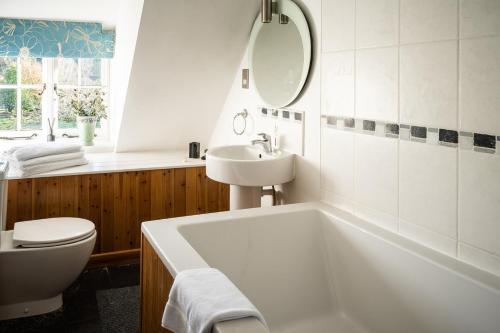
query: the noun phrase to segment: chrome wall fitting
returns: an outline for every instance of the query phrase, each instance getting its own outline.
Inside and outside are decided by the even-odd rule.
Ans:
[[[233,118],[233,131],[237,136],[241,135],[245,132],[247,123],[246,124],[246,119],[248,115],[248,112],[245,108],[243,111],[236,114]],[[243,120],[243,127],[241,130],[237,130],[236,127],[236,121],[240,116]]]
[[[262,0],[261,5],[261,17],[262,23],[271,23],[272,21],[272,11],[273,13],[272,6],[273,8],[272,0]]]

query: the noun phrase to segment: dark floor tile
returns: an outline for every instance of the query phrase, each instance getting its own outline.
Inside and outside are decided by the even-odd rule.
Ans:
[[[43,315],[4,321],[0,321],[0,333],[82,333],[106,333],[111,332],[136,333],[139,329],[139,287],[139,266],[135,264],[112,267],[96,268],[85,270],[79,277],[63,294],[63,307],[57,311]]]
[[[128,265],[114,266],[109,268],[110,279],[112,288],[119,288],[131,286],[139,285],[140,275],[140,268],[138,264],[126,264]]]
[[[65,332],[66,323],[62,309],[54,312],[42,315],[22,318],[12,320],[2,321],[0,323],[0,332],[3,333],[51,333]]]
[[[111,288],[111,281],[108,267],[101,267],[95,268],[85,270],[80,276],[73,284],[72,286],[79,286],[79,288],[85,289],[96,290],[107,289]]]
[[[106,331],[102,329],[102,325],[100,319],[99,321],[87,322],[75,324],[68,324],[66,328],[66,332],[77,333],[107,333]]]
[[[99,320],[99,314],[97,305],[96,292],[95,290],[87,290],[83,289],[76,293],[70,295],[64,294],[63,297],[63,310],[65,317],[66,321],[70,324],[89,322]]]
[[[139,286],[131,286],[133,287],[128,287],[97,291],[97,296],[99,311],[101,316],[102,328],[104,332],[115,333],[134,333],[138,332],[139,326]]]

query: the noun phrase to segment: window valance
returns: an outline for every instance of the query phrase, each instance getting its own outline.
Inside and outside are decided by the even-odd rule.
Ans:
[[[17,19],[0,18],[0,56],[45,57],[88,58],[112,58],[114,53],[115,41],[115,31],[103,31],[101,23],[73,22]]]

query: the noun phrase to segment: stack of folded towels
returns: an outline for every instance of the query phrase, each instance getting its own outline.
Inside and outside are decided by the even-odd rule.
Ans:
[[[87,164],[88,162],[85,157],[81,145],[75,144],[43,143],[41,144],[34,144],[23,146],[14,147],[8,150],[4,156],[13,168],[18,169],[23,177],[65,168]]]

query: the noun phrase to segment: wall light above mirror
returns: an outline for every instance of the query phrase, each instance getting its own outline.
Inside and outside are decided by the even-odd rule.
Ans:
[[[290,105],[299,95],[308,77],[312,55],[310,31],[306,18],[300,8],[292,0],[280,0],[274,1],[262,0],[262,12],[255,21],[250,38],[249,53],[249,59],[250,75],[257,92],[265,104],[274,108],[280,108]]]

